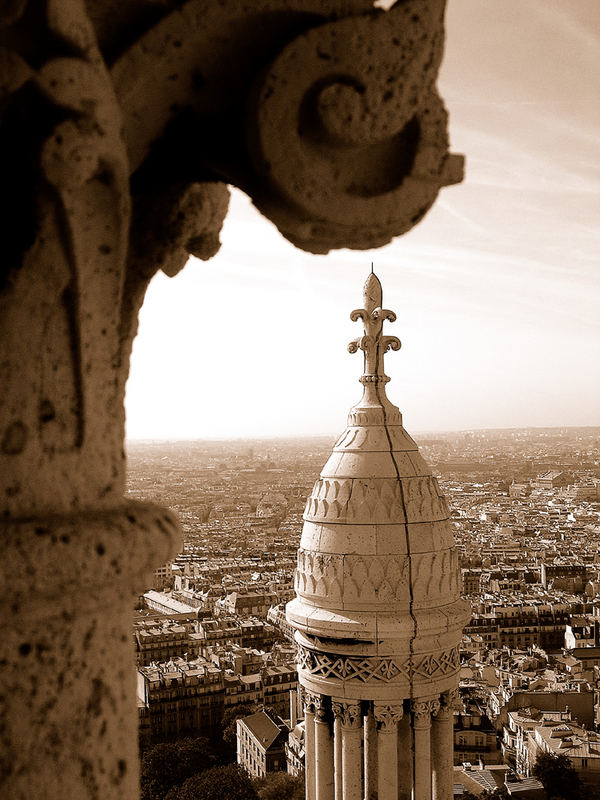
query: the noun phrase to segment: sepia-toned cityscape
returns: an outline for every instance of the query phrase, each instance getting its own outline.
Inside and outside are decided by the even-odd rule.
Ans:
[[[600,800],[600,205],[599,0],[12,0],[0,4],[0,171],[3,195],[0,297],[0,800]]]
[[[542,784],[531,776],[537,754],[567,755],[586,787],[600,768],[600,739],[597,734],[600,657],[600,617],[597,600],[600,584],[600,563],[597,544],[600,533],[600,427],[479,430],[416,436],[421,454],[430,465],[449,504],[452,530],[458,552],[462,594],[472,610],[460,644],[460,684],[453,710],[454,796],[480,796],[482,791],[505,787],[516,797],[544,797]],[[256,778],[283,770],[303,781],[305,747],[302,715],[297,704],[296,646],[285,613],[285,604],[295,596],[294,575],[306,500],[334,442],[323,438],[216,441],[131,442],[128,449],[130,495],[153,499],[176,510],[184,528],[184,550],[160,569],[139,601],[133,632],[138,668],[138,696],[141,743],[146,749],[156,742],[197,735],[218,739],[228,730],[232,761],[231,719],[243,714],[237,729],[237,760]],[[281,797],[304,797],[304,787],[280,784]]]

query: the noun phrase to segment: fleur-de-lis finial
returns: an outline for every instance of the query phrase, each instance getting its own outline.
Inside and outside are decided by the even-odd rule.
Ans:
[[[350,342],[348,346],[349,352],[355,353],[360,349],[364,354],[364,375],[358,380],[366,386],[370,385],[386,384],[390,379],[384,372],[384,354],[391,349],[396,351],[400,349],[401,343],[397,337],[382,335],[383,321],[388,320],[393,323],[396,319],[396,315],[393,311],[382,308],[382,289],[380,281],[374,273],[373,268],[364,285],[363,296],[364,308],[351,311],[350,318],[354,321],[362,319],[365,331],[364,335]]]

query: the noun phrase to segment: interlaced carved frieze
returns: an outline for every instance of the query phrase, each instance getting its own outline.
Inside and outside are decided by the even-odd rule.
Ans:
[[[419,677],[430,679],[455,674],[460,666],[458,648],[434,654],[418,655],[404,658],[398,657],[365,657],[345,656],[313,651],[300,646],[298,655],[300,668],[317,677],[368,683],[383,683],[404,682],[412,677]]]

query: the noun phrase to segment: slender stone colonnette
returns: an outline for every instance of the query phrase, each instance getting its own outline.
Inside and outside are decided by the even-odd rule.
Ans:
[[[446,502],[417,447],[403,427],[400,411],[386,397],[383,358],[388,349],[399,350],[399,339],[381,333],[384,320],[395,321],[395,313],[382,308],[382,290],[378,278],[371,273],[364,287],[364,308],[352,312],[351,319],[364,321],[365,334],[348,345],[351,352],[364,352],[363,397],[349,412],[348,426],[338,440],[307,502],[296,574],[296,598],[287,605],[287,619],[295,627],[299,653],[298,666],[306,713],[306,800],[452,800],[452,707],[458,681],[458,647],[468,611],[460,597],[457,560]]]

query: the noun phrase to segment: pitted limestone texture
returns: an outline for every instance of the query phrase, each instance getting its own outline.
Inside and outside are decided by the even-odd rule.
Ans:
[[[434,87],[443,36],[441,0],[408,0],[387,14],[374,11],[372,0],[169,0],[165,3],[93,0],[16,0],[0,9],[2,53],[0,165],[5,196],[2,264],[0,268],[0,512],[5,523],[1,542],[5,705],[2,718],[3,798],[135,800],[137,794],[137,726],[130,633],[131,589],[142,586],[141,573],[170,557],[178,535],[176,523],[164,511],[125,505],[124,394],[137,317],[149,280],[158,269],[176,275],[190,253],[209,259],[217,250],[230,184],[241,187],[290,240],[308,251],[381,245],[419,221],[443,184],[460,180],[461,159],[448,154],[445,111]],[[349,427],[384,426],[399,454],[394,468],[411,478],[425,475],[410,437],[398,428],[403,420],[394,406],[375,403],[365,384],[365,398],[350,412]],[[372,547],[366,532],[376,530],[375,547],[393,555],[398,526],[306,523],[306,536],[318,537],[324,551],[340,552],[333,528],[347,529],[348,546]],[[333,471],[322,477],[352,478],[363,439],[385,455],[381,431],[358,432]],[[436,533],[403,528],[412,553],[434,544]],[[341,614],[314,623],[328,634],[349,621]],[[410,636],[404,617],[385,638]],[[368,623],[358,615],[356,636],[373,639]],[[282,155],[296,165],[296,177],[282,169]],[[429,631],[443,629],[442,616],[431,616]],[[301,624],[312,631],[302,608]]]
[[[139,170],[157,151],[157,143],[163,143],[162,172],[183,176],[182,164],[196,163],[249,193],[260,210],[296,245],[311,252],[325,252],[334,247],[366,248],[381,245],[414,226],[432,205],[441,187],[462,180],[462,158],[448,154],[447,115],[435,85],[443,48],[443,0],[408,0],[386,12],[374,10],[370,2],[318,2],[314,0],[262,0],[251,4],[228,0],[213,5],[197,0],[188,0],[155,21],[138,41],[123,49],[111,65],[111,75],[124,116],[124,129],[132,171]],[[217,146],[212,153],[196,147],[196,140],[233,143],[231,126],[245,132],[246,142],[236,141],[236,159]],[[242,46],[247,38],[257,39],[254,47]]]
[[[119,592],[131,595],[144,588],[147,577],[157,563],[164,563],[177,548],[181,537],[179,525],[174,515],[160,506],[130,502],[117,509],[62,517],[57,516],[20,521],[0,522],[0,577],[4,589],[2,600],[7,624],[18,624],[26,617],[44,617],[61,614],[66,610],[73,613],[93,609],[108,586],[119,587]]]
[[[442,186],[460,180],[461,164],[448,155],[447,114],[434,87],[442,52],[444,2],[407,2],[383,12],[315,27],[286,46],[273,62],[255,92],[255,120],[250,143],[255,165],[268,176],[270,186],[283,200],[278,209],[268,200],[258,204],[286,236],[301,247],[323,253],[343,238],[351,238],[354,248],[384,244],[391,236],[410,230],[428,210]]]
[[[131,638],[131,613],[133,596],[147,585],[147,576],[155,566],[173,556],[181,546],[181,531],[173,515],[161,507],[129,502],[113,511],[16,521],[0,525],[3,636],[0,641],[0,678],[3,688],[0,711],[3,724],[0,736],[3,758],[0,764],[0,796],[13,798],[62,797],[101,800],[136,796],[138,779],[137,720],[135,712],[134,656]]]

